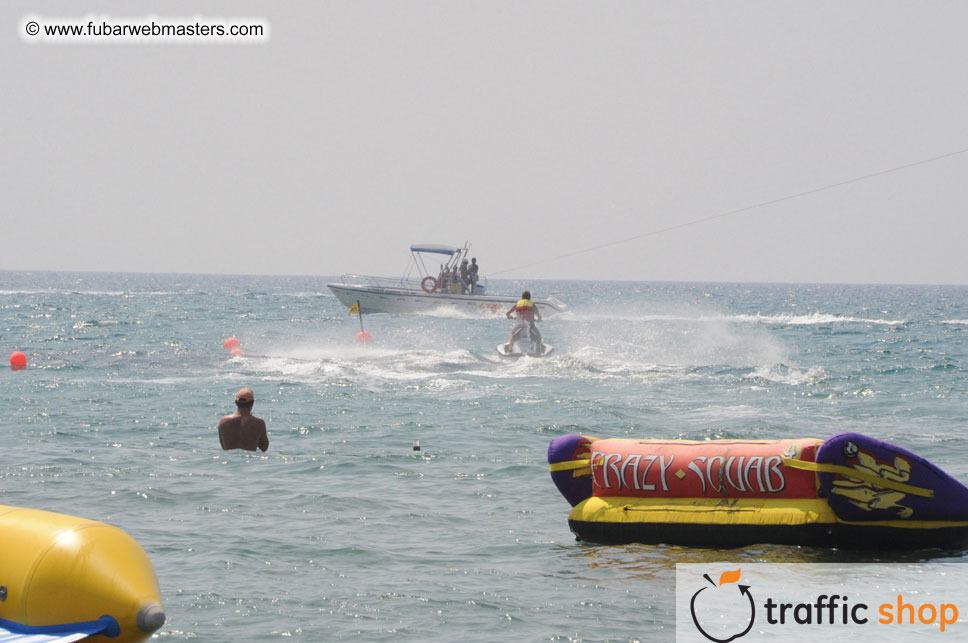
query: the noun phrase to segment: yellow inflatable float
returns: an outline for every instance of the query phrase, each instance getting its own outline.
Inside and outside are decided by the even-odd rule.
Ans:
[[[91,520],[39,510],[0,505],[0,641],[74,641],[85,638],[123,643],[145,640],[164,624],[166,617],[161,603],[159,586],[152,564],[139,544],[120,528]]]

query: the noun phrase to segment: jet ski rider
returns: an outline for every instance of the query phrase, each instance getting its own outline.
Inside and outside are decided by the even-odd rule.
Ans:
[[[514,339],[520,335],[523,331],[527,330],[532,340],[535,344],[535,351],[540,354],[542,351],[542,337],[535,324],[536,321],[542,321],[541,314],[531,299],[531,292],[526,290],[522,294],[520,300],[507,311],[506,316],[508,319],[512,319],[512,313],[516,313],[517,323],[511,333],[508,345],[509,351],[513,346]]]

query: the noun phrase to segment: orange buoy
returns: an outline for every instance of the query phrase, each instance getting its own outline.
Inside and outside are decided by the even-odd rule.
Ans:
[[[10,356],[10,363],[11,369],[16,370],[21,370],[26,368],[27,364],[27,360],[26,356],[23,352],[19,351],[14,351]]]
[[[362,343],[366,343],[372,341],[372,335],[367,331],[363,330],[356,334],[356,341]]]
[[[237,347],[234,347],[230,352],[230,354],[235,355],[243,355],[244,353],[242,349]]]
[[[236,349],[240,347],[240,340],[233,336],[226,339],[223,344],[224,348],[229,350]]]

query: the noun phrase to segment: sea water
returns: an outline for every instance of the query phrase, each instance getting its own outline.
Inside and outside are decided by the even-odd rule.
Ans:
[[[968,483],[968,287],[491,281],[491,292],[516,295],[523,289],[565,300],[570,309],[539,326],[555,353],[546,359],[501,360],[495,350],[512,328],[504,317],[364,315],[373,343],[357,344],[360,322],[325,289],[326,278],[0,272],[0,353],[26,352],[27,370],[0,370],[1,503],[78,515],[121,526],[144,547],[156,569],[168,618],[157,638],[258,642],[280,637],[377,641],[605,641],[674,640],[676,562],[965,562],[961,553],[932,551],[878,555],[769,544],[730,550],[637,545],[605,546],[577,542],[566,525],[569,508],[549,478],[545,452],[552,437],[576,431],[606,437],[691,439],[823,437],[855,430],[909,448]],[[243,385],[256,391],[255,413],[267,421],[271,443],[268,453],[222,452],[215,427]],[[244,355],[231,355],[222,345],[229,335],[240,338]]]

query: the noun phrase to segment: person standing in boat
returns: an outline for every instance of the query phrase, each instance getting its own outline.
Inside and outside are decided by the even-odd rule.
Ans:
[[[471,259],[471,262],[468,271],[470,286],[470,294],[476,294],[476,284],[478,283],[479,275],[478,276],[479,268],[476,257]]]
[[[531,292],[526,290],[522,294],[520,300],[507,311],[506,315],[507,319],[512,319],[512,312],[516,315],[517,323],[511,333],[508,344],[508,349],[513,348],[514,339],[526,330],[535,344],[536,352],[540,354],[542,346],[542,337],[534,322],[543,320],[540,313],[531,298]]]
[[[441,292],[450,293],[451,272],[450,267],[446,266],[442,271],[439,278],[439,283],[438,285]]]
[[[460,294],[467,294],[468,286],[470,282],[469,277],[468,261],[465,258],[461,263],[459,271],[460,290]]]

